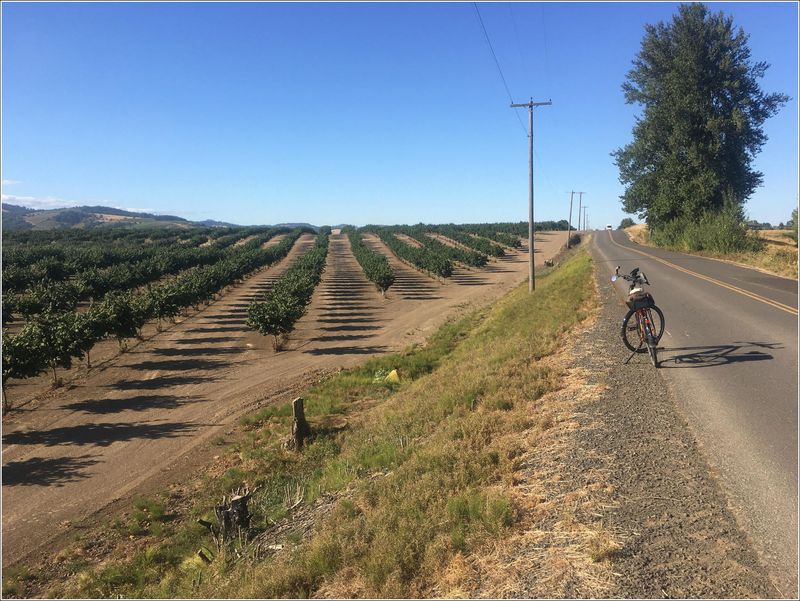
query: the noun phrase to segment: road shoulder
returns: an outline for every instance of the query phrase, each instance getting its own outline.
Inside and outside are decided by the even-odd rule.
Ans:
[[[772,597],[780,594],[770,582],[765,570],[728,508],[726,497],[671,396],[665,381],[642,356],[634,357],[628,365],[622,365],[628,354],[621,343],[617,326],[625,310],[608,282],[597,281],[602,309],[594,330],[586,333],[586,341],[576,363],[589,368],[590,381],[604,381],[607,387],[599,401],[586,408],[586,419],[601,427],[578,429],[575,449],[594,449],[597,457],[606,458],[619,507],[606,514],[608,527],[625,536],[616,561],[615,572],[619,573],[616,595],[627,597]]]
[[[544,434],[553,439],[530,450],[521,460],[524,467],[518,474],[520,496],[532,499],[530,520],[501,547],[482,557],[465,558],[480,585],[470,589],[470,597],[558,597],[681,598],[767,598],[784,596],[771,582],[763,565],[728,507],[727,500],[663,380],[644,355],[623,364],[627,355],[617,331],[625,310],[610,284],[595,273],[600,303],[596,318],[582,329],[570,344],[565,387],[540,401],[560,408],[554,427]]]

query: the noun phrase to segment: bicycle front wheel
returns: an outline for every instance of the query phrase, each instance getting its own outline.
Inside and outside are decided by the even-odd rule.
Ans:
[[[626,347],[632,352],[648,352],[647,340],[643,336],[643,327],[639,327],[641,319],[639,313],[635,310],[631,308],[623,320],[621,331],[621,336]],[[652,333],[655,339],[656,346],[663,335],[665,322],[663,313],[656,305],[645,310],[652,329]]]

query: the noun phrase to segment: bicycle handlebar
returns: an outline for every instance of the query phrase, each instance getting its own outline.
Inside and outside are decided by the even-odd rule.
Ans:
[[[625,280],[631,283],[631,288],[635,287],[636,284],[639,283],[650,285],[650,284],[645,274],[641,272],[639,267],[634,268],[629,275],[620,275],[619,270],[621,266],[617,266],[615,270],[615,276],[620,277]]]

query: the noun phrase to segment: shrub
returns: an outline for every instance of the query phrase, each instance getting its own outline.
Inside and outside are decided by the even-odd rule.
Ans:
[[[761,250],[763,246],[763,241],[753,234],[749,232],[745,224],[734,211],[725,210],[718,213],[706,212],[697,220],[683,218],[673,220],[651,231],[651,239],[656,245],[671,247],[682,250],[697,251],[710,251],[724,254],[740,252],[752,252]]]

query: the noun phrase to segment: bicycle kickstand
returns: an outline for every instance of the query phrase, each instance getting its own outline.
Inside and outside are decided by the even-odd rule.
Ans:
[[[633,357],[642,347],[644,343],[642,342],[641,341],[639,345],[624,362],[624,364],[628,364],[629,362]]]

